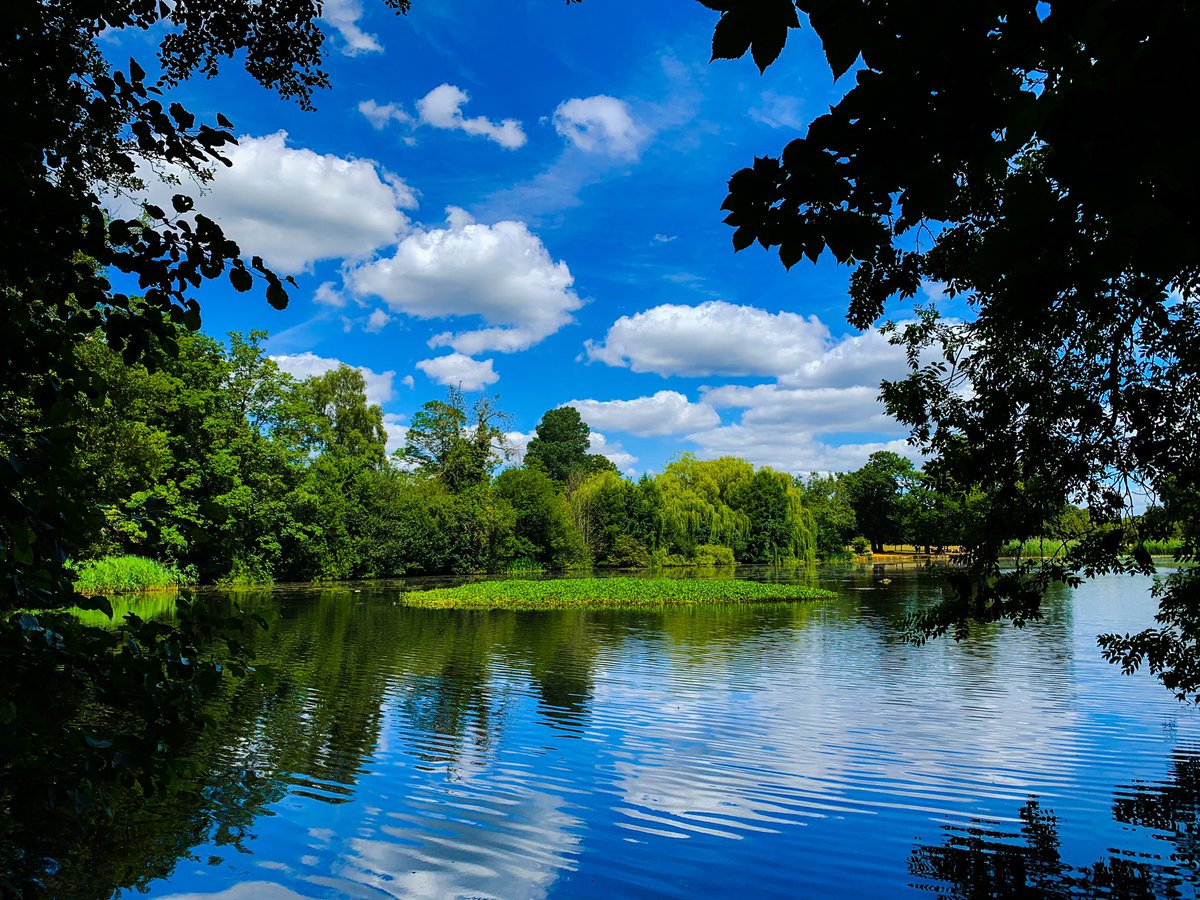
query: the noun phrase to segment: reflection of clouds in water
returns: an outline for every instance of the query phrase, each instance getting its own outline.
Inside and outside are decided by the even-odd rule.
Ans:
[[[761,895],[795,896],[800,885],[813,896],[893,896],[916,837],[938,835],[939,826],[1010,820],[1033,793],[1060,814],[1073,854],[1083,862],[1099,857],[1115,840],[1095,823],[1108,824],[1113,785],[1162,767],[1160,689],[1104,668],[1090,643],[1099,626],[1050,607],[1048,620],[1024,630],[979,628],[969,643],[935,642],[918,649],[901,640],[896,621],[921,601],[910,575],[885,591],[868,569],[835,603],[575,615],[463,617],[450,641],[443,620],[413,615],[414,627],[438,623],[401,645],[406,656],[392,666],[378,722],[378,743],[359,772],[351,801],[333,808],[295,792],[288,797],[304,817],[301,828],[284,816],[261,820],[262,831],[275,827],[277,844],[254,852],[288,864],[288,875],[250,871],[319,896],[547,897],[550,893],[608,896],[639,892],[727,896],[750,882]],[[1099,616],[1089,593],[1075,615]]]
[[[582,821],[569,810],[572,791],[567,772],[531,748],[514,747],[512,751],[482,752],[472,741],[450,742],[445,737],[417,733],[401,711],[403,704],[394,697],[385,708],[383,730],[389,752],[378,754],[374,765],[389,777],[362,780],[353,828],[336,837],[328,829],[309,829],[324,854],[335,858],[328,878],[305,877],[306,881],[371,895],[438,897],[485,896],[546,897],[562,870],[574,869],[581,842]],[[428,766],[431,744],[458,755],[443,768]],[[517,684],[493,686],[512,700]]]
[[[483,810],[476,795],[456,810],[462,817],[439,822],[397,815],[398,825],[380,825],[376,832],[392,840],[360,838],[349,840],[339,873],[343,878],[368,885],[390,895],[436,897],[493,896],[500,887],[504,896],[546,897],[562,869],[574,869],[573,856],[579,851],[581,820],[563,810],[563,797],[536,791],[526,791],[507,811]]]
[[[187,893],[166,895],[162,900],[309,900],[306,896],[275,883],[262,881],[246,881],[218,893]]]
[[[1049,631],[971,645],[935,644],[921,648],[875,641],[861,631],[840,633],[830,628],[803,630],[781,623],[743,643],[693,646],[676,638],[662,650],[634,644],[597,690],[595,709],[598,724],[608,709],[619,717],[609,725],[623,734],[621,752],[613,754],[614,788],[624,799],[619,826],[658,835],[712,834],[736,838],[748,831],[779,829],[811,819],[899,808],[952,816],[974,811],[980,801],[1021,799],[1030,790],[1047,792],[1068,783],[1077,765],[1077,720],[1067,679],[1071,655]],[[873,719],[862,716],[864,709],[878,710]]]

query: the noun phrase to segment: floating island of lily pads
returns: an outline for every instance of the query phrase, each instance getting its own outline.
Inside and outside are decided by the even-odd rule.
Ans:
[[[836,598],[836,593],[806,585],[766,583],[738,580],[726,580],[614,577],[541,580],[509,580],[476,582],[453,587],[405,592],[400,599],[405,605],[428,608],[485,609],[544,609],[684,606],[710,604],[782,602],[826,600]]]

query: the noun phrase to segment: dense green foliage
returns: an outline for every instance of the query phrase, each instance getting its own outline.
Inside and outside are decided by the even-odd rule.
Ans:
[[[741,603],[830,599],[837,597],[834,593],[805,585],[764,583],[730,579],[726,580],[651,578],[585,578],[579,579],[483,581],[447,588],[407,592],[401,596],[406,605],[433,608],[491,609],[550,609],[580,607],[639,607],[680,606],[711,603]]]
[[[683,455],[660,474],[632,482],[583,452],[558,457],[558,479],[546,464],[547,448],[567,444],[560,427],[544,428],[541,456],[496,473],[508,452],[495,399],[483,394],[470,403],[459,390],[424,404],[413,417],[405,446],[387,457],[381,410],[367,401],[362,373],[345,366],[300,381],[282,372],[260,347],[264,334],[231,335],[227,346],[201,334],[176,334],[178,353],[154,369],[126,361],[100,340],[84,341],[78,352],[107,384],[103,400],[85,406],[79,419],[86,446],[75,458],[73,475],[102,509],[77,552],[82,560],[137,555],[195,575],[201,583],[254,583],[579,567],[801,562],[814,560],[815,530],[799,490],[786,475],[730,458],[706,461]],[[547,412],[542,424],[570,423],[574,452],[587,432],[574,409]]]
[[[911,375],[882,389],[889,411],[907,425],[937,479],[975,495],[968,569],[951,579],[948,603],[916,623],[923,635],[965,634],[969,622],[1036,617],[1046,586],[1101,572],[1155,572],[1145,541],[1161,540],[1177,524],[1180,561],[1200,558],[1200,428],[1196,386],[1200,381],[1200,243],[1200,172],[1193,163],[1200,141],[1179,131],[1177,99],[1200,91],[1200,70],[1190,62],[1200,27],[1200,4],[1039,0],[862,0],[858,2],[701,0],[721,14],[713,36],[713,59],[751,55],[761,71],[777,59],[791,30],[807,24],[818,35],[835,78],[849,74],[846,93],[775,157],[763,156],[732,176],[725,205],[736,251],[759,242],[788,266],[825,254],[853,268],[847,316],[860,329],[874,325],[895,298],[910,302],[924,285],[946,290],[953,308],[932,300],[906,326],[888,326],[908,351]],[[1157,626],[1135,635],[1102,637],[1106,657],[1130,670],[1146,664],[1176,694],[1200,699],[1200,569],[1187,565],[1162,580]],[[1069,502],[1088,510],[1091,526],[1061,558],[1003,570],[999,556],[1007,539],[1033,536]],[[1133,515],[1146,494],[1161,503],[1169,519]]]

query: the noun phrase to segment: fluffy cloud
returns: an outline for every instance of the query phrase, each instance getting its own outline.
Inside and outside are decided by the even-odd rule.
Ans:
[[[682,393],[665,390],[650,396],[627,400],[600,401],[594,400],[571,400],[567,405],[575,407],[589,426],[641,436],[662,436],[682,433],[717,425],[720,419],[712,406],[705,403],[693,404]]]
[[[482,116],[468,119],[464,117],[461,108],[470,98],[466,93],[454,85],[444,83],[429,92],[426,96],[417,101],[417,109],[422,123],[438,128],[450,130],[459,130],[471,135],[483,136],[508,149],[516,149],[526,144],[526,137],[520,123],[513,119],[505,119],[497,124]]]
[[[413,122],[412,117],[396,103],[380,104],[373,99],[361,101],[358,105],[359,112],[365,116],[376,129],[382,129],[393,121],[408,124]]]
[[[477,360],[460,353],[452,353],[446,355],[417,362],[415,366],[438,384],[461,387],[464,391],[476,391],[497,382],[500,376],[493,370],[493,359]]]
[[[321,357],[311,352],[304,352],[298,354],[274,355],[270,357],[283,371],[299,379],[320,375],[332,370],[343,364],[339,359]],[[395,396],[393,383],[396,373],[391,370],[380,373],[364,366],[356,366],[365,379],[367,401],[382,406],[388,403]]]
[[[364,53],[379,52],[384,49],[375,35],[364,32],[357,24],[363,14],[362,4],[358,0],[324,0],[321,19],[337,30],[344,42],[342,53],[349,56],[356,56]]]
[[[269,265],[284,273],[302,272],[319,259],[360,259],[382,246],[393,243],[408,230],[409,220],[402,210],[417,206],[414,191],[401,179],[382,171],[374,161],[340,157],[288,146],[286,131],[262,137],[241,136],[238,145],[224,149],[233,166],[216,166],[212,181],[202,185],[178,171],[171,173],[182,178],[182,185],[166,184],[149,171],[141,172],[147,184],[147,200],[169,209],[171,195],[181,192],[194,197],[197,210],[219,222],[229,237],[237,242],[245,255],[261,255]],[[119,214],[137,214],[122,207]]]
[[[586,98],[574,98],[563,102],[554,110],[553,121],[556,131],[576,147],[586,152],[626,158],[636,158],[643,135],[633,119],[625,102],[607,95],[598,95]]]
[[[480,316],[489,327],[476,330],[438,335],[430,343],[434,347],[446,346],[463,355],[476,355],[490,351],[513,352],[531,347],[573,320],[571,313],[583,304],[572,288],[573,278],[565,262],[554,262],[539,238],[521,221],[502,221],[492,225],[478,224],[462,210],[450,208],[447,228],[414,231],[399,243],[393,255],[356,268],[347,274],[347,284],[357,295],[381,297],[394,311],[423,319]]]
[[[394,451],[403,447],[406,443],[408,427],[400,423],[405,417],[401,414],[385,413],[383,417],[383,423],[387,438],[385,446],[385,452],[390,455]]]
[[[587,357],[613,366],[628,367],[635,372],[653,372],[664,376],[773,375],[793,370],[822,352],[829,331],[816,319],[785,312],[771,314],[764,310],[713,300],[698,306],[664,304],[631,316],[622,316],[611,326],[603,342],[586,341]]]
[[[901,377],[908,371],[904,353],[876,331],[835,337],[819,319],[786,312],[775,313],[716,300],[696,306],[664,305],[615,321],[603,342],[586,342],[588,359],[665,376],[771,376],[775,383],[705,387],[700,402],[690,404],[684,396],[665,390],[651,397],[598,405],[598,426],[618,430],[624,420],[648,435],[679,433],[690,417],[704,418],[686,436],[704,458],[731,454],[793,473],[854,469],[862,465],[873,451],[887,449],[910,456],[913,452],[902,438],[906,430],[889,418],[878,398],[880,380]],[[717,410],[740,410],[736,422],[720,425]],[[594,415],[579,407],[586,420]]]
[[[904,429],[887,416],[883,405],[878,399],[878,387],[865,385],[837,388],[832,387],[791,389],[772,384],[750,386],[729,385],[709,390],[703,395],[705,403],[717,408],[739,408],[747,410],[741,416],[741,424],[748,427],[773,426],[785,427],[799,433],[901,433]]]
[[[627,474],[633,474],[633,467],[637,461],[637,457],[628,452],[619,442],[610,442],[603,433],[592,431],[590,435],[590,452],[598,454],[607,458]]]
[[[312,299],[315,304],[338,308],[343,307],[346,302],[346,297],[339,291],[335,287],[334,283],[330,281],[326,281],[321,283],[314,292]]]
[[[876,390],[882,380],[902,377],[908,370],[904,349],[890,344],[887,337],[874,330],[854,335],[847,335],[837,340],[827,339],[823,352],[804,362],[792,371],[779,373],[779,382],[784,385],[798,387],[845,387],[865,384]]]
[[[895,377],[905,371],[904,354],[876,331],[834,339],[827,327],[816,318],[788,312],[771,313],[761,309],[712,300],[697,306],[666,304],[615,321],[602,342],[586,341],[585,346],[589,360],[666,376],[774,376],[790,386],[841,386],[878,383],[884,377]]]
[[[371,333],[379,333],[391,322],[392,318],[388,313],[381,309],[376,309],[369,316],[367,322],[364,326],[364,331]]]

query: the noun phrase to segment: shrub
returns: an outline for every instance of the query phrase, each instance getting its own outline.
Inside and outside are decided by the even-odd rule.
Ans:
[[[736,566],[736,560],[732,549],[728,547],[719,545],[698,545],[694,553],[693,562],[699,566]]]
[[[649,567],[652,562],[651,554],[639,540],[628,534],[618,534],[614,541],[606,559],[607,565],[623,568],[642,568]]]

